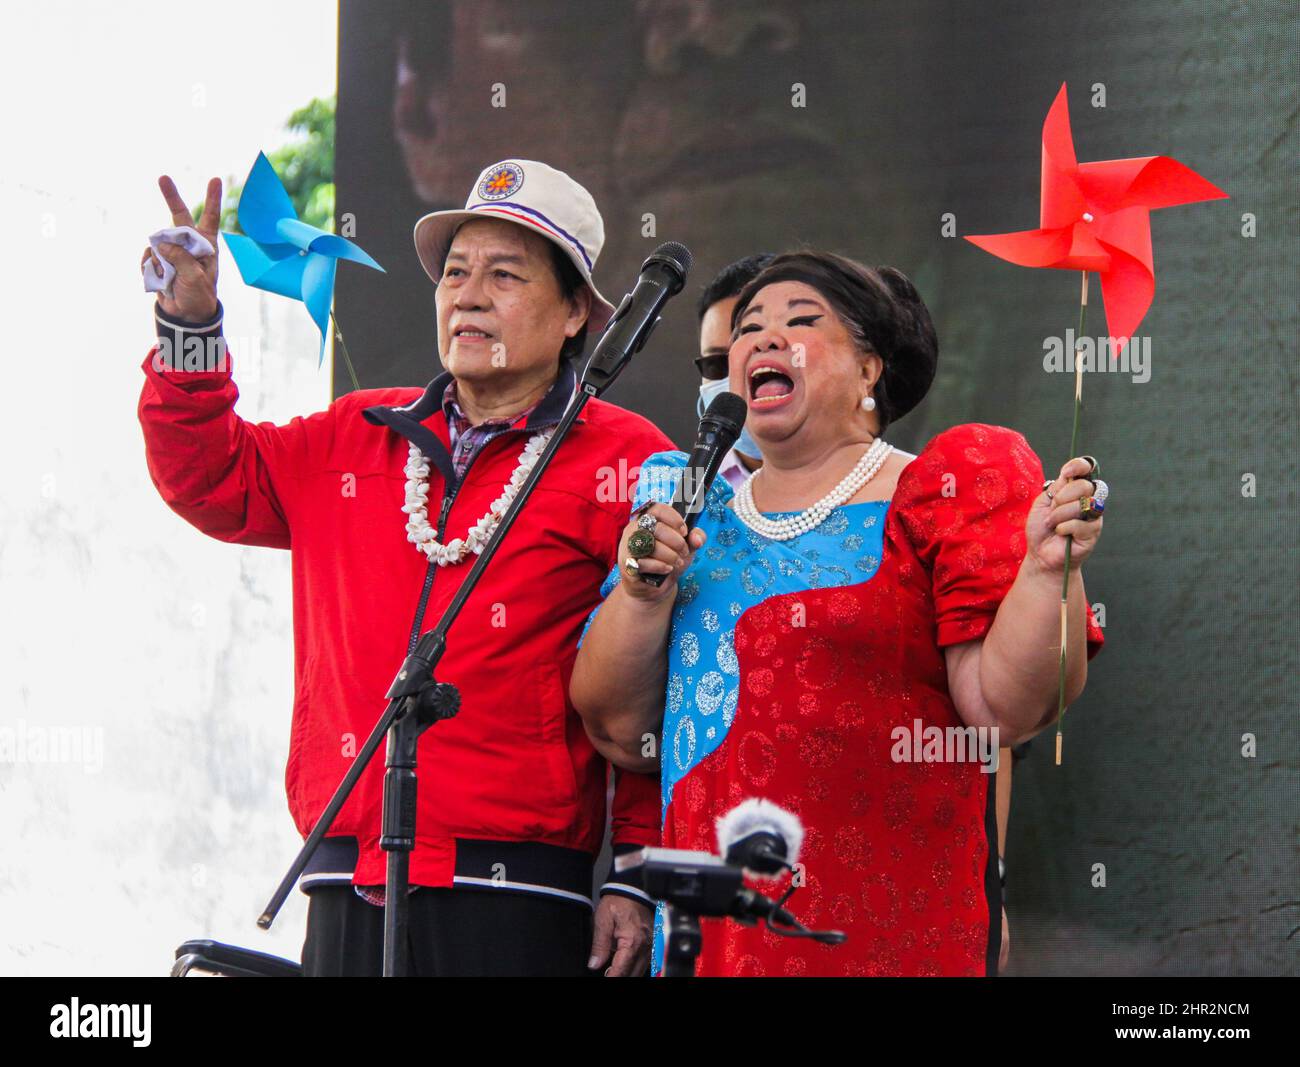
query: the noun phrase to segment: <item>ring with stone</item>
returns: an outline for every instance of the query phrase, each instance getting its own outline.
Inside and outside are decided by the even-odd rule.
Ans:
[[[655,552],[656,539],[653,533],[643,528],[638,528],[629,536],[627,548],[631,558],[640,559],[650,556]]]
[[[1095,487],[1093,495],[1096,505],[1099,509],[1104,510],[1104,506],[1109,496],[1109,485],[1104,481],[1099,479],[1095,481]]]
[[[637,559],[629,556],[626,560],[624,565],[627,572],[631,575],[635,576],[640,574],[639,564]]]
[[[646,530],[653,534],[658,522],[655,517],[647,512],[639,516],[637,520],[637,524],[640,529]]]
[[[1092,521],[1100,518],[1104,508],[1104,504],[1092,496],[1081,497],[1079,501],[1080,513],[1080,518],[1085,521]]]

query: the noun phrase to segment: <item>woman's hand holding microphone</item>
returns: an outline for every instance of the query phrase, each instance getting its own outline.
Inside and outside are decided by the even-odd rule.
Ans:
[[[667,504],[655,503],[637,510],[623,532],[617,556],[622,578],[620,585],[628,596],[645,604],[656,604],[674,599],[677,591],[677,580],[690,564],[694,554],[706,541],[706,533],[698,528],[688,531],[685,519]],[[664,578],[659,586],[643,579],[642,575],[660,575]]]

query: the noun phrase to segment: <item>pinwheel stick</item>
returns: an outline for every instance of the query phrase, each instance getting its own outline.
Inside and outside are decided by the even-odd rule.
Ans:
[[[1065,698],[1066,670],[1068,639],[1068,600],[1072,537],[1067,535],[1065,554],[1065,563],[1060,606],[1060,652],[1058,672],[1058,710],[1055,755],[1055,761],[1058,766],[1062,763],[1063,717],[1066,709]],[[1076,335],[1074,411],[1069,457],[1073,458],[1077,453],[1080,416],[1082,401],[1083,368],[1079,350],[1085,330],[1089,280],[1088,271],[1082,271],[1081,299],[1078,331]]]
[[[330,316],[334,329],[334,336],[342,353],[355,390],[360,391],[360,386],[351,361],[341,328],[331,308]]]

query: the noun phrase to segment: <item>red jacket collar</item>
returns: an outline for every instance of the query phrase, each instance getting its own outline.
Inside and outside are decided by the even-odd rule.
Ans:
[[[376,405],[362,410],[363,418],[375,425],[384,425],[418,447],[439,469],[448,484],[456,481],[448,447],[446,422],[442,407],[443,396],[453,377],[450,372],[444,372],[430,382],[421,396],[409,404],[402,406]],[[546,428],[559,422],[573,395],[577,377],[570,360],[562,359],[555,382],[542,400],[532,411],[522,429],[532,431]],[[437,434],[423,423],[435,415],[440,416],[436,424],[442,434]],[[580,416],[576,421],[584,421]]]

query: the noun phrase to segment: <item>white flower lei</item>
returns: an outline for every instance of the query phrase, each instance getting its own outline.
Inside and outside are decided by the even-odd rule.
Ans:
[[[428,521],[427,509],[429,466],[427,460],[417,445],[411,443],[406,467],[406,503],[401,510],[408,515],[407,539],[431,560],[441,566],[459,563],[471,553],[480,554],[514,500],[553,433],[553,429],[532,436],[521,453],[518,464],[500,497],[491,504],[489,511],[470,528],[465,538],[455,538],[444,546],[438,541],[436,532]]]

